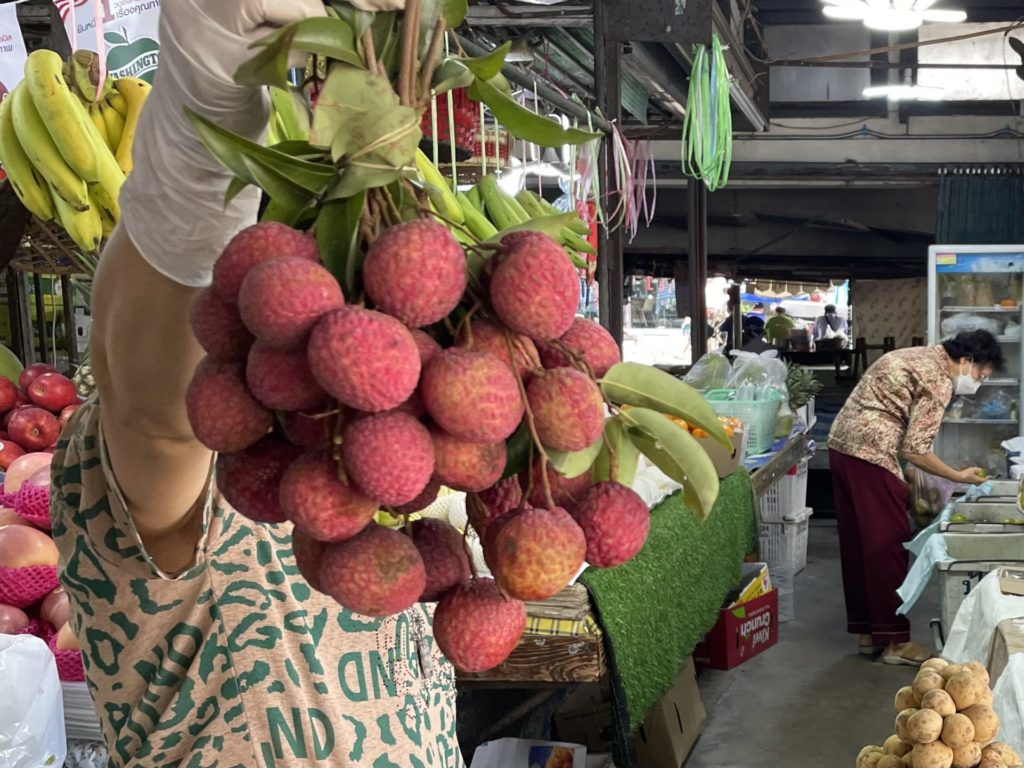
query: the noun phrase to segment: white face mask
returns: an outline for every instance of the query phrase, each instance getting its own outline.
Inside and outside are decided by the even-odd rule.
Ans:
[[[955,395],[974,395],[980,388],[981,382],[973,377],[972,373],[973,363],[967,364],[967,371],[965,374],[962,369],[960,374],[955,381]]]

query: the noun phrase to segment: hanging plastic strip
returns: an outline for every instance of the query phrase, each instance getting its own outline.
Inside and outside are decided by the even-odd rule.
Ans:
[[[712,192],[728,184],[732,155],[732,121],[729,89],[730,79],[722,45],[717,35],[713,35],[711,47],[703,45],[695,46],[687,106],[682,137],[682,165],[686,174],[703,181]]]

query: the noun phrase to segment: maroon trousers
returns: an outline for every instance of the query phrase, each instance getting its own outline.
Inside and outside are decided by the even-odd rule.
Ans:
[[[902,547],[912,534],[907,506],[909,491],[904,481],[884,468],[830,449],[830,464],[840,544],[843,582],[849,633],[872,635],[874,645],[908,642],[910,638],[909,620],[895,613],[902,601],[896,592],[908,573],[909,553]]]

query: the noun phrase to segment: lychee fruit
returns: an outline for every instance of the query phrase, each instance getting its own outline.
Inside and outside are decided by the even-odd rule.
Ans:
[[[583,564],[587,545],[583,532],[570,515],[564,509],[556,507],[552,509],[528,509],[502,520],[501,526],[493,540],[493,571],[498,583],[512,596],[524,600],[546,600],[566,587]]]
[[[647,505],[639,495],[627,486],[614,482],[602,482],[592,486],[585,492],[577,505],[571,509],[571,515],[583,531],[587,543],[586,559],[589,564],[598,567],[613,567],[629,561],[638,553],[645,543],[650,528],[650,513]]]
[[[412,334],[419,352],[421,370],[438,354],[443,350],[440,344],[431,336],[420,329],[412,329]],[[418,387],[406,402],[398,407],[420,419],[427,413],[423,404],[422,396]]]
[[[325,448],[330,442],[338,415],[327,416],[309,412],[285,412],[282,418],[283,428],[285,435],[289,441],[298,446],[310,449]]]
[[[293,349],[300,346],[321,316],[344,305],[344,299],[340,286],[332,274],[322,266],[304,259],[275,259],[258,265],[247,274],[239,293],[238,306],[242,320],[255,337],[271,346],[284,349]]]
[[[307,350],[310,366],[316,379],[326,391],[346,405],[361,411],[380,412],[398,407],[412,396],[420,377],[421,365],[416,341],[408,328],[391,316],[361,308],[347,306],[327,314],[314,327]]]
[[[434,470],[434,452],[430,434],[426,427],[409,414],[399,411],[372,415],[352,421],[343,434],[342,454],[346,471],[363,493],[387,505],[397,506],[411,502],[425,489]]]
[[[213,292],[212,288],[206,288],[198,295],[193,305],[191,313],[191,326],[198,342],[210,356],[223,361],[240,362],[245,360],[250,347],[255,339],[243,323],[237,307],[222,300]]]
[[[319,592],[323,592],[319,581],[320,573],[320,561],[326,543],[317,540],[295,528],[292,533],[292,546],[297,568],[310,587]]]
[[[515,376],[511,369],[497,357],[491,354],[451,348],[434,357],[423,372],[420,390],[427,411],[437,424],[452,435],[468,440],[484,443],[495,443],[506,439],[516,430],[524,414],[524,407]]]
[[[342,482],[337,464],[326,453],[314,452],[300,457],[285,472],[279,489],[280,505],[296,528],[318,540],[328,542],[342,541],[358,533],[372,520],[379,507],[376,501],[367,497],[351,483]]]
[[[559,345],[564,345],[583,359],[595,377],[599,379],[605,375],[609,369],[621,361],[621,354],[619,348],[611,334],[597,322],[577,317],[568,331],[556,342],[540,342],[537,346],[541,360],[545,368],[571,367],[572,363],[569,357]]]
[[[467,498],[467,513],[470,523],[479,536],[481,542],[485,540],[487,533],[493,522],[520,507],[523,497],[523,492],[517,477],[513,476],[500,481],[489,488],[478,493],[475,501],[472,496]]]
[[[363,268],[363,277],[366,293],[377,309],[396,317],[409,326],[420,327],[438,322],[454,310],[461,300],[467,285],[468,273],[465,255],[460,245],[444,226],[429,219],[420,219],[395,226],[384,232],[368,249]]]
[[[394,510],[400,514],[409,515],[422,511],[438,500],[441,485],[436,478],[432,478],[422,492],[413,500],[405,504],[397,506]]]
[[[443,597],[436,610],[433,623],[434,636],[440,650],[455,667],[464,672],[483,672],[493,668],[505,661],[516,647],[526,627],[526,609],[522,601],[504,596],[494,580],[483,578],[475,578],[456,586]]]
[[[412,522],[411,527],[411,537],[424,562],[426,574],[426,585],[420,601],[431,602],[439,600],[446,591],[468,579],[471,575],[471,569],[461,533],[451,525],[443,520],[428,518]]]
[[[505,469],[507,458],[505,442],[489,443],[478,443],[460,439],[436,428],[431,434],[434,446],[435,464],[435,476],[443,485],[456,490],[471,492],[483,490],[490,487],[500,480]]]
[[[289,466],[301,453],[300,449],[273,436],[267,436],[246,450],[235,453],[223,453],[219,455],[216,464],[217,487],[227,503],[241,514],[255,522],[275,524],[285,522],[287,518],[279,502],[278,488],[285,472]]]
[[[345,608],[362,615],[379,617],[399,613],[411,607],[420,597],[426,584],[426,575],[423,561],[416,547],[410,539],[401,533],[372,523],[347,541],[330,544],[324,549],[321,559],[320,583],[326,592]]]
[[[605,405],[600,389],[591,378],[579,370],[564,367],[543,372],[533,379],[527,389],[527,396],[533,415],[538,436],[544,445],[560,451],[579,451],[593,444],[603,433],[605,421]]]
[[[287,411],[300,411],[326,404],[328,396],[317,382],[310,371],[304,350],[283,350],[271,347],[262,341],[257,341],[249,352],[246,370],[246,381],[250,391],[262,404],[271,409]]]
[[[237,303],[242,284],[250,269],[266,261],[283,258],[299,258],[319,264],[319,256],[315,240],[309,235],[277,222],[265,222],[253,225],[239,232],[229,243],[214,266],[212,289],[223,300],[232,304]]]
[[[252,396],[244,382],[242,365],[235,363],[221,362],[207,356],[198,366],[186,393],[186,405],[188,418],[197,439],[210,450],[227,453],[241,451],[258,441],[272,427],[272,413]]]
[[[578,501],[586,489],[592,485],[591,472],[586,472],[576,477],[570,478],[559,474],[548,462],[547,467],[548,485],[555,505],[570,510]],[[545,507],[549,505],[547,501],[544,489],[543,479],[540,469],[541,462],[538,458],[531,466],[528,475],[525,469],[519,479],[522,489],[530,489],[527,501],[534,506]]]
[[[490,296],[494,309],[504,324],[514,331],[536,340],[551,340],[562,336],[571,326],[579,305],[580,285],[578,274],[562,247],[547,235],[534,232],[519,232],[502,239],[502,252],[498,254],[490,283]]]
[[[527,337],[501,328],[486,320],[476,319],[471,322],[468,328],[463,327],[459,335],[457,346],[477,352],[488,352],[497,356],[511,368],[518,371],[520,377],[524,382],[528,382],[534,371],[542,367],[537,348],[533,341]],[[513,356],[509,351],[506,333],[510,335],[515,354],[515,365],[513,366]]]

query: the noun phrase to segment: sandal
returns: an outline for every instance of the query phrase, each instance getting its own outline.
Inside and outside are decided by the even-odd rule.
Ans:
[[[878,645],[873,642],[873,637],[869,634],[861,634],[858,638],[858,650],[860,654],[872,656],[876,655],[884,650],[884,646]]]
[[[882,657],[883,663],[891,665],[902,665],[919,667],[924,662],[933,657],[933,653],[921,646],[911,642],[896,644],[890,644],[884,651]]]

